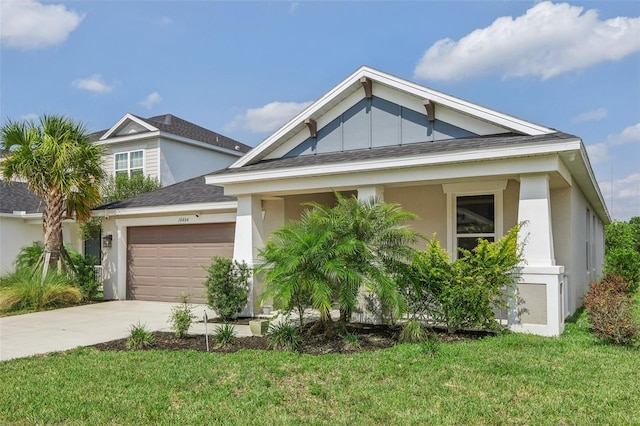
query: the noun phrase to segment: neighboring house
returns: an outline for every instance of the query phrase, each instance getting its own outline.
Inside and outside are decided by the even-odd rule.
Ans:
[[[23,182],[7,182],[0,179],[0,276],[11,272],[15,269],[13,264],[21,248],[32,245],[36,241],[43,241],[42,214],[44,207],[44,201],[28,189],[28,185]],[[79,246],[79,237],[77,233],[77,227],[69,220],[63,222],[63,240],[73,248],[77,250]]]
[[[412,223],[414,229],[428,236],[435,235],[454,257],[457,247],[472,247],[478,237],[496,240],[518,223],[525,223],[522,233],[526,261],[517,288],[520,303],[504,317],[511,329],[545,335],[560,335],[566,318],[578,308],[590,282],[601,275],[604,255],[604,225],[611,221],[580,138],[477,105],[363,66],[225,170],[206,176],[206,183],[214,186],[210,195],[205,194],[201,177],[183,185],[198,197],[168,203],[169,198],[183,191],[178,183],[171,192],[135,197],[127,205],[107,206],[97,214],[111,217],[108,222],[114,239],[105,267],[112,272],[108,283],[112,297],[164,300],[180,293],[180,288],[162,289],[172,283],[159,279],[167,274],[183,277],[199,267],[212,251],[204,244],[233,244],[233,257],[255,266],[260,249],[273,231],[286,222],[300,217],[303,202],[334,203],[333,191],[341,191],[364,199],[374,196],[398,204],[421,217]],[[190,249],[175,245],[196,243],[201,261],[171,263]],[[258,310],[262,284],[255,278],[247,314]],[[184,288],[203,291],[196,275]],[[139,281],[152,287],[139,292]],[[216,242],[201,241],[217,234]],[[209,230],[202,223],[217,224]]]
[[[108,175],[125,174],[129,176],[136,174],[144,174],[158,179],[164,187],[208,172],[226,167],[252,148],[246,145],[170,114],[161,115],[149,118],[142,118],[131,114],[127,114],[109,129],[90,134],[90,139],[97,144],[104,146],[104,167]]]

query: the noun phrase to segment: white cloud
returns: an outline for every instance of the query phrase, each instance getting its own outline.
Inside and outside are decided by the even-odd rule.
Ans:
[[[272,102],[262,107],[248,110],[242,114],[236,116],[234,120],[225,126],[225,131],[229,132],[239,127],[243,128],[255,133],[265,133],[274,131],[311,104],[313,102],[304,102],[300,103],[292,102]]]
[[[592,9],[583,13],[583,8],[565,3],[555,4],[547,1],[536,4],[523,15],[515,18],[508,16],[498,18],[488,27],[476,30],[457,41],[448,38],[439,40],[428,49],[420,60],[414,71],[415,77],[431,80],[456,80],[490,74],[500,74],[504,77],[516,77],[535,76],[544,80],[569,71],[585,68],[606,61],[615,61],[640,50],[640,17],[617,17],[603,21],[599,20],[597,11]]]
[[[173,23],[173,21],[170,17],[164,16],[160,18],[160,24],[164,25],[168,25]]]
[[[33,113],[29,113],[22,116],[21,115],[21,120],[24,121],[35,121],[39,120],[39,116],[37,114]]]
[[[65,41],[78,26],[85,16],[66,9],[65,5],[57,5],[51,4],[45,5],[32,0],[1,0],[0,5],[0,42],[8,47],[23,49],[37,49],[57,45]]]
[[[583,122],[594,121],[598,121],[608,116],[608,111],[602,107],[595,110],[582,113],[576,116],[571,120],[574,124]]]
[[[636,216],[640,216],[640,173],[633,173],[621,179],[610,181],[603,181],[599,182],[600,189],[605,200],[612,218],[627,221],[632,217]]]
[[[289,14],[291,15],[295,15],[299,6],[299,2],[292,2],[290,5],[289,10]]]
[[[150,94],[144,99],[138,103],[145,108],[149,109],[151,108],[162,101],[162,99],[159,93],[158,92],[154,92]]]
[[[101,74],[94,74],[88,78],[82,79],[77,79],[72,82],[72,85],[76,88],[102,94],[111,92],[115,86],[115,84],[109,85],[103,81]]]
[[[606,140],[606,141],[586,146],[589,156],[590,161],[592,165],[600,164],[613,160],[609,150],[615,147],[632,143],[640,144],[640,123],[627,127],[620,133],[609,135]]]

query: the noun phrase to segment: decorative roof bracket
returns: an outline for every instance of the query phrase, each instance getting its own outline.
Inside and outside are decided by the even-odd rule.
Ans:
[[[315,138],[317,137],[317,125],[316,121],[310,118],[306,118],[304,122],[308,128],[310,133],[310,137]]]
[[[428,119],[428,121],[433,122],[435,121],[435,104],[426,98],[423,102],[424,105],[427,113]]]
[[[366,77],[361,77],[360,79],[360,83],[361,83],[365,91],[365,96],[368,100],[372,98],[372,82],[370,78]]]

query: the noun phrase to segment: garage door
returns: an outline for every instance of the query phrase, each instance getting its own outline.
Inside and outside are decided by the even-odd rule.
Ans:
[[[232,257],[235,223],[223,223],[221,224],[209,224],[129,227],[127,231],[128,252],[127,291],[127,299],[157,301],[178,302],[180,294],[191,294],[190,302],[195,303],[206,303],[206,295],[203,283],[207,277],[203,267],[210,265],[212,256]]]

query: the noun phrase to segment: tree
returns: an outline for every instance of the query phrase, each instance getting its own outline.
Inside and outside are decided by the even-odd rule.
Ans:
[[[634,290],[640,283],[640,253],[639,249],[640,243],[640,225],[637,218],[632,218],[629,223],[621,221],[614,221],[605,227],[605,257],[604,274],[621,274],[631,285]]]
[[[130,198],[140,194],[160,189],[162,186],[158,179],[140,174],[136,174],[130,177],[125,174],[119,174],[114,177],[112,176],[108,178],[102,190],[102,198],[104,203],[110,203]]]
[[[101,164],[101,148],[88,140],[85,126],[71,119],[60,115],[42,115],[38,122],[30,121],[8,121],[0,130],[1,144],[4,160],[0,165],[0,170],[7,181],[23,180],[27,183],[30,190],[44,199],[43,219],[45,255],[50,258],[50,265],[56,265],[60,259],[66,258],[62,235],[62,223],[64,218],[74,216],[80,223],[90,218],[92,208],[100,202],[100,187],[104,174]]]

